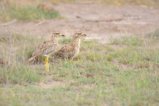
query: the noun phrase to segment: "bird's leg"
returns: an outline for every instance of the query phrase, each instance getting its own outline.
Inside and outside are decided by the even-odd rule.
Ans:
[[[45,71],[49,72],[49,55],[45,55],[44,65],[45,67]]]

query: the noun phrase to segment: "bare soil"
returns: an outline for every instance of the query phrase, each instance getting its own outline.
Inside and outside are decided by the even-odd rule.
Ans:
[[[89,38],[98,39],[101,41],[107,42],[111,38],[131,35],[135,35],[140,36],[155,30],[157,28],[159,28],[159,9],[145,7],[133,6],[126,6],[118,7],[108,6],[100,4],[86,3],[75,3],[71,4],[59,4],[54,6],[55,9],[59,11],[62,17],[63,18],[51,20],[44,20],[33,22],[21,22],[14,20],[10,22],[6,23],[1,23],[0,26],[0,33],[10,32],[23,34],[27,35],[42,36],[47,36],[49,33],[54,32],[60,32],[68,35],[72,35],[75,32],[83,32],[87,34]]]

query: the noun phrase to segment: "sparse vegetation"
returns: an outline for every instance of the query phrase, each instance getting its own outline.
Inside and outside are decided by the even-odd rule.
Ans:
[[[151,6],[158,7],[159,1],[155,0],[117,0],[113,1],[109,0],[100,0],[101,2],[111,5],[109,4],[117,5],[121,6],[119,5],[133,5],[131,4],[136,5],[140,5]]]
[[[80,105],[90,105],[88,106],[97,105],[109,105],[113,106],[120,105],[152,105],[157,106],[159,100],[158,91],[159,83],[158,85],[159,55],[159,46],[155,46],[148,43],[151,41],[158,43],[159,42],[152,38],[150,39],[134,37],[129,37],[123,38],[119,40],[113,40],[113,42],[109,44],[101,44],[95,41],[86,41],[82,44],[81,48],[81,52],[77,59],[73,61],[71,60],[65,60],[57,61],[51,64],[50,72],[46,73],[44,71],[43,64],[35,65],[28,65],[25,61],[26,59],[19,60],[19,58],[26,57],[28,54],[28,52],[22,52],[26,50],[26,49],[30,51],[33,47],[26,44],[31,41],[33,43],[37,43],[42,39],[32,39],[28,36],[20,36],[16,33],[13,40],[16,41],[13,48],[17,47],[16,45],[22,44],[15,53],[21,55],[15,55],[14,62],[15,62],[12,66],[6,67],[0,67],[0,105],[4,106],[14,105],[25,106],[29,105],[32,106],[37,105],[42,106],[45,104],[46,106],[59,105],[67,105],[71,106]],[[46,88],[40,85],[40,83],[45,84]],[[0,42],[4,45],[8,44],[5,42]],[[56,86],[56,82],[61,83]],[[25,41],[27,43],[21,43]],[[66,41],[68,42],[68,38]]]
[[[146,6],[159,7],[159,0],[87,0],[63,0],[0,0],[0,26],[0,106],[79,106],[123,106],[121,105],[130,106],[158,106],[159,104],[159,57],[159,28],[154,33],[152,29],[157,28],[158,16],[158,9],[150,9]],[[80,30],[84,33],[88,33],[88,37],[99,37],[101,41],[108,41],[111,35],[113,38],[118,37],[107,44],[101,43],[95,40],[82,41],[81,46],[81,51],[77,57],[72,60],[55,58],[50,62],[50,68],[49,72],[46,72],[43,63],[34,64],[29,64],[28,60],[37,46],[47,39],[46,34],[56,30],[62,32],[70,34],[77,30]],[[71,3],[72,4],[59,4],[57,8],[65,18],[53,21],[48,19],[52,19],[60,17],[60,13],[56,9],[51,7],[61,3]],[[67,44],[72,41],[68,38],[59,40],[61,44]],[[141,30],[142,35],[149,31],[153,32],[145,36],[134,36]],[[117,6],[128,5],[132,4],[135,6],[117,7],[109,6],[106,5],[112,5]],[[122,37],[120,35],[131,34],[133,36]],[[96,2],[105,4],[106,6],[101,6],[100,4],[94,5]],[[136,5],[142,5],[144,8],[137,7]],[[38,21],[43,19],[48,21]],[[43,56],[38,56],[42,59],[43,59]],[[73,2],[81,2],[78,4]],[[45,3],[48,4],[45,8]],[[91,1],[93,3],[87,3]]]
[[[51,11],[46,11],[40,8],[37,8],[37,5],[42,1],[38,0],[34,1],[29,1],[23,0],[20,2],[17,0],[12,0],[14,1],[8,0],[5,1],[3,0],[1,1],[0,2],[0,20],[3,21],[8,21],[13,19],[22,20],[31,20],[48,19],[52,19],[60,17],[60,13],[59,12],[55,10]],[[117,0],[113,1],[109,0],[94,0],[94,2],[98,2],[103,3],[109,5],[128,5],[126,4],[131,5],[133,4],[138,5],[143,5],[153,7],[158,7],[159,3],[157,0],[124,0]],[[61,3],[61,2],[65,3],[72,2],[80,2],[81,0],[49,0],[49,4],[53,3],[54,4]],[[21,5],[23,6],[20,6]]]
[[[31,20],[49,19],[52,19],[60,17],[60,15],[58,11],[54,10],[55,11],[50,11],[44,10],[40,8],[37,8],[36,5],[30,5],[18,6],[13,4],[9,4],[1,3],[2,7],[0,7],[1,8],[0,11],[0,20],[3,21],[8,21],[14,19],[26,21]]]
[[[113,39],[111,43],[117,45],[122,45],[135,46],[140,46],[142,43],[143,42],[142,39],[137,38],[139,37],[132,36],[130,37],[125,37],[121,38],[123,37],[117,39]]]
[[[159,38],[159,29],[156,29],[156,30],[146,35],[146,37],[153,39],[151,38],[156,39],[158,40]]]

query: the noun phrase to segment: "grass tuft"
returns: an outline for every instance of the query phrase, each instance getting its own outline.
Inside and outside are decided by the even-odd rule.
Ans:
[[[140,46],[142,43],[143,42],[142,39],[137,38],[139,37],[132,36],[130,37],[125,37],[118,39],[114,39],[112,42],[112,44],[118,45],[122,45],[133,46]]]
[[[0,10],[0,20],[5,21],[11,20],[14,19],[25,21],[35,20],[46,19],[52,19],[60,17],[60,13],[59,15],[58,11],[48,11],[32,6],[26,6],[20,7],[12,6],[8,6],[4,8],[5,9]]]
[[[22,64],[16,64],[16,66],[11,66],[7,68],[0,68],[0,79],[1,77],[0,82],[3,84],[21,84],[23,85],[28,83],[32,83],[40,81],[40,76],[37,72],[37,71],[33,69],[26,65]]]

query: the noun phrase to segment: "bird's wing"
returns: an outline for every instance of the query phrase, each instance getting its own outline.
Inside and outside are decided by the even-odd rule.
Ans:
[[[48,46],[48,43],[46,42],[44,42],[38,46],[33,53],[32,56],[37,56],[42,55],[45,50]]]
[[[57,53],[55,54],[60,56],[64,54],[69,53],[73,51],[74,47],[70,45],[65,45],[65,46],[61,48],[61,49],[56,52]]]
[[[51,54],[55,53],[56,49],[57,49],[57,45],[51,45],[47,47],[43,52],[43,54]]]

